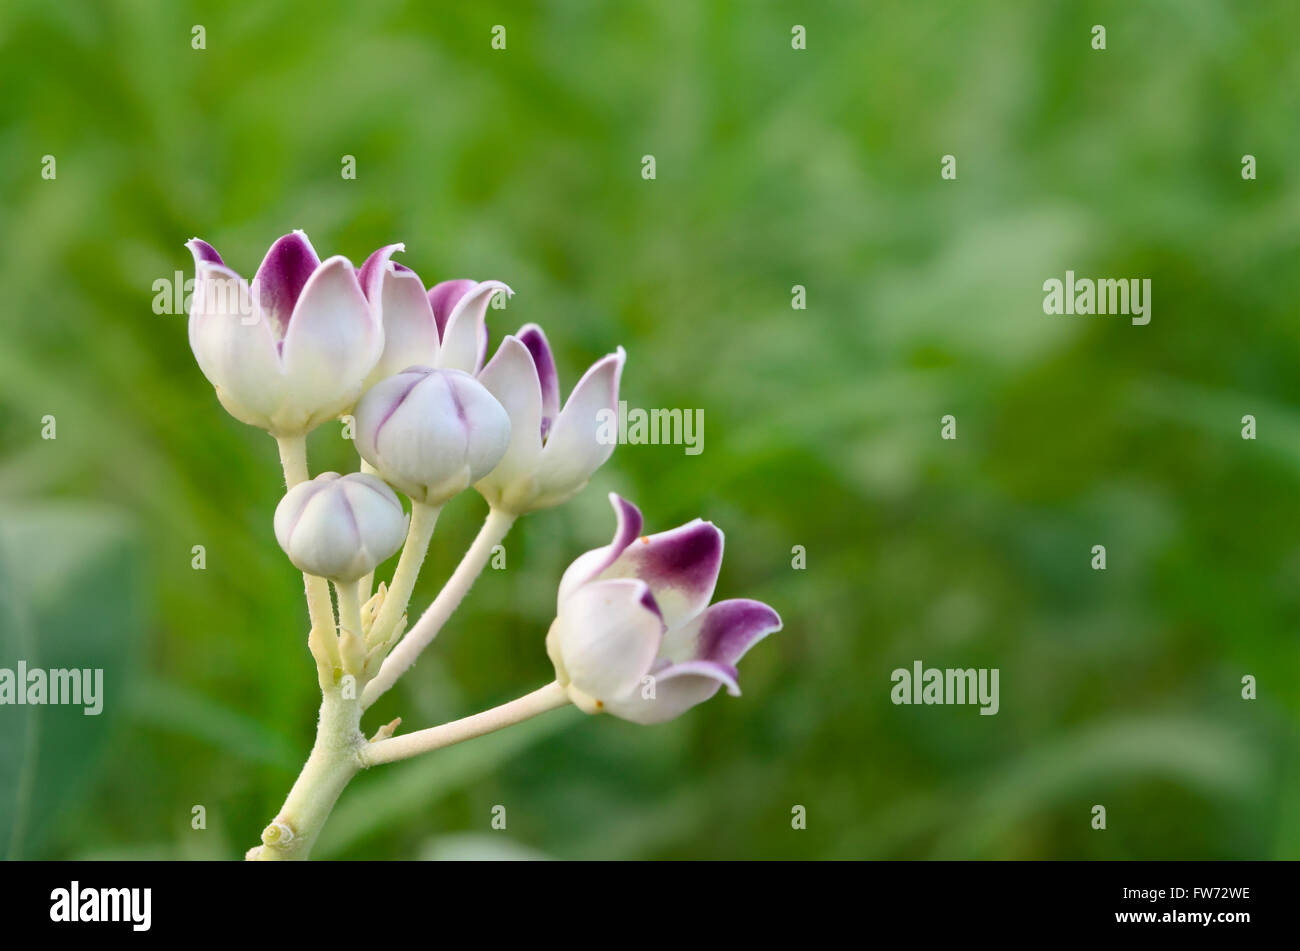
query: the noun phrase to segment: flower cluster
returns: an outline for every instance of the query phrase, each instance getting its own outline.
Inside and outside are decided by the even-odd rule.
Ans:
[[[275,241],[249,284],[202,239],[188,242],[197,269],[188,328],[191,348],[221,403],[235,418],[268,431],[278,441],[288,489],[274,515],[275,536],[293,564],[304,573],[311,628],[308,643],[317,662],[324,702],[316,749],[284,807],[249,857],[304,857],[328,810],[310,798],[337,794],[353,770],[442,746],[569,702],[589,713],[604,711],[640,724],[667,721],[725,688],[738,695],[736,664],[749,647],[782,624],[770,606],[746,599],[710,603],[722,560],[723,533],[701,520],[643,538],[641,512],[629,502],[611,495],[619,525],[612,544],[577,558],[560,581],[556,615],[544,644],[557,673],[555,683],[495,711],[397,738],[392,723],[368,742],[357,729],[362,711],[400,676],[446,621],[516,518],[560,504],[580,491],[615,448],[599,435],[599,421],[617,409],[625,354],[621,346],[589,367],[563,402],[555,360],[543,329],[532,323],[503,338],[490,360],[487,310],[495,296],[514,294],[502,281],[448,280],[427,288],[416,272],[392,259],[403,244],[383,246],[356,268],[342,255],[321,260],[303,232],[296,231]],[[442,505],[471,485],[488,501],[489,515],[480,536],[419,622],[407,630],[406,608]],[[304,436],[325,421],[351,416],[361,472],[308,476]],[[374,570],[401,548],[392,580],[372,590]],[[394,489],[410,499],[409,516]]]

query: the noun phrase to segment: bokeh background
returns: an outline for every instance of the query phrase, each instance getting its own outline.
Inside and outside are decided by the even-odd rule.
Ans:
[[[1300,522],[1300,272],[1295,263],[1300,204],[1300,8],[1289,2],[850,2],[221,3],[9,0],[0,11],[0,559],[0,665],[105,667],[105,712],[0,706],[0,854],[13,858],[240,858],[278,807],[309,748],[317,700],[299,579],[274,543],[270,519],[282,485],[273,441],[223,413],[189,353],[184,316],[153,313],[153,281],[193,269],[182,242],[197,233],[249,276],[274,237],[304,227],[320,251],[361,259],[394,239],[428,284],[448,277],[503,278],[517,291],[507,310],[488,311],[494,339],[534,319],[548,329],[567,389],[591,361],[622,343],[630,352],[623,391],[632,406],[703,408],[705,450],[625,445],[573,503],[523,520],[509,538],[507,570],[487,572],[429,654],[367,721],[426,726],[510,699],[551,676],[542,643],[562,568],[610,536],[609,490],[639,502],[653,531],[708,516],[729,534],[718,597],[752,596],[777,606],[787,625],[743,661],[743,698],[721,697],[657,729],[564,710],[498,735],[361,776],[345,794],[315,854],[328,858],[1209,858],[1300,858]],[[1043,316],[1041,283],[1069,268],[1084,276],[1151,278],[1153,322]],[[929,666],[1000,668],[1001,711],[891,705],[889,672],[919,659]],[[469,492],[445,513],[415,602],[427,604],[476,531],[486,506]],[[311,436],[312,471],[356,466],[333,423]],[[942,415],[957,416],[958,440],[939,439]],[[958,180],[940,180],[942,155],[957,156]],[[1107,545],[1108,569],[1090,569],[1092,545]],[[1257,156],[1258,181],[1242,181],[1242,155]],[[1092,24],[1108,27],[1106,51],[1090,48]],[[1108,829],[1091,829],[1092,805],[1107,806]],[[1241,439],[1243,415],[1258,418],[1258,440]],[[791,49],[792,25],[807,27],[807,50]],[[507,830],[489,828],[496,804],[507,806]],[[1258,678],[1258,700],[1241,698],[1244,675]],[[342,156],[356,156],[357,179],[341,178]],[[792,310],[792,286],[806,287],[807,309]]]

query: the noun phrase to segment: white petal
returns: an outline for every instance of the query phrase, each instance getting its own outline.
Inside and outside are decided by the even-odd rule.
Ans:
[[[511,426],[507,413],[492,395],[470,375],[457,370],[435,370],[421,367],[384,379],[367,392],[356,407],[356,445],[359,453],[389,482],[417,500],[437,505],[488,474],[499,461],[509,445]]]
[[[310,574],[339,581],[353,581],[370,571],[399,548],[406,533],[407,519],[396,496],[388,486],[372,475],[354,472],[344,476],[328,471],[287,491],[277,508],[274,523],[277,540],[295,566]]]
[[[643,517],[639,509],[629,501],[612,492],[607,495],[616,516],[616,528],[610,544],[585,553],[577,558],[565,571],[558,586],[557,605],[580,586],[591,580],[613,564],[618,558],[639,535],[643,527]]]
[[[397,269],[390,265],[383,277],[380,309],[384,335],[384,347],[382,355],[366,381],[368,386],[412,366],[435,366],[440,348],[434,316],[421,280],[414,271]]]
[[[670,720],[710,698],[724,685],[732,695],[739,695],[735,668],[702,660],[666,666],[654,672],[654,695],[648,698],[643,688],[608,704],[608,712],[623,719],[643,724],[655,724]]]
[[[653,664],[662,638],[663,624],[644,583],[628,580],[595,582],[582,586],[563,602],[548,639],[553,641],[553,651],[563,663],[558,673],[582,693],[604,704],[623,696],[638,687]]]
[[[294,308],[284,342],[282,360],[294,405],[312,425],[337,415],[352,404],[360,394],[363,381],[377,362],[383,347],[383,331],[362,292],[353,267],[346,258],[336,256],[323,263],[308,280]]]
[[[554,424],[541,454],[537,479],[538,490],[537,507],[559,504],[584,487],[592,475],[613,453],[617,437],[617,411],[619,382],[626,355],[620,346],[616,353],[608,355],[590,368],[576,386]]]
[[[294,524],[290,527],[284,548],[293,563],[302,571],[321,577],[353,580],[365,571],[353,574],[360,543],[358,528],[355,520],[351,518],[345,494],[336,488],[337,481],[310,496]]]
[[[509,446],[512,429],[509,415],[499,401],[471,375],[450,370],[451,384],[459,410],[463,414],[464,424],[469,432],[468,459],[471,483],[478,481],[492,472],[502,459]]]
[[[269,429],[285,395],[285,383],[272,330],[254,303],[249,285],[231,270],[221,265],[204,263],[197,266],[188,328],[190,344],[202,372],[216,388],[223,404],[237,419]]]
[[[486,322],[486,311],[493,296],[499,292],[512,295],[513,291],[501,281],[490,280],[480,282],[457,302],[448,318],[442,337],[440,353],[436,367],[450,369],[458,369],[471,373],[477,372],[485,355],[487,337]]]
[[[409,521],[396,495],[380,478],[364,473],[351,473],[340,482],[359,529],[363,561],[366,565],[364,573],[396,552],[405,539]]]
[[[381,382],[369,391],[357,406],[357,446],[363,457],[374,466],[385,479],[415,499],[432,502],[432,498],[452,495],[469,484],[467,458],[468,433],[460,418],[444,375],[435,371],[406,373]]]
[[[331,482],[341,477],[337,473],[327,472],[319,475],[314,479],[301,482],[290,488],[282,498],[275,511],[273,523],[275,535],[280,546],[287,551],[291,537],[308,503],[315,496],[326,489]]]
[[[478,375],[478,380],[500,403],[510,418],[511,432],[509,445],[500,462],[476,487],[491,503],[513,510],[529,501],[533,493],[533,478],[541,451],[542,391],[533,358],[527,347],[515,336],[507,336],[492,359]]]

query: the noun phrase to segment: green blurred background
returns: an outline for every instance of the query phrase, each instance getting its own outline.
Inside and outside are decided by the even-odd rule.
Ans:
[[[0,281],[0,666],[104,666],[106,712],[0,707],[0,855],[27,858],[239,858],[278,808],[310,745],[317,699],[299,580],[270,531],[281,482],[273,441],[222,412],[188,349],[184,316],[152,313],[153,281],[193,269],[182,242],[199,234],[249,277],[276,236],[303,227],[321,252],[354,260],[395,239],[422,278],[503,278],[518,292],[505,311],[488,311],[494,340],[535,319],[555,345],[566,392],[589,363],[621,342],[629,352],[623,395],[633,406],[704,408],[704,450],[625,445],[573,503],[523,520],[508,540],[508,569],[487,572],[431,651],[367,721],[426,726],[512,698],[551,676],[542,643],[562,568],[611,534],[610,489],[637,501],[654,531],[704,515],[729,533],[718,597],[761,597],[782,612],[787,627],[745,658],[740,699],[723,696],[657,729],[565,710],[489,738],[365,774],[345,794],[315,854],[326,858],[509,856],[580,858],[1300,858],[1300,524],[1299,268],[1300,8],[1289,2],[744,3],[178,3],[8,1],[0,13]],[[1153,322],[1043,316],[1041,284],[1070,268],[1082,276],[1152,278]],[[1002,708],[892,706],[890,671],[919,659],[934,667],[999,667]],[[470,492],[448,506],[415,601],[427,604],[476,531],[486,505]],[[312,471],[356,467],[332,423],[311,436]],[[958,440],[940,441],[940,416],[957,416]],[[1108,570],[1090,570],[1092,545],[1108,546]],[[957,156],[958,180],[940,180],[941,155]],[[1107,51],[1090,48],[1094,23],[1108,27]],[[1245,153],[1258,157],[1258,181],[1240,178]],[[1241,439],[1242,415],[1257,416],[1259,439]],[[1091,829],[1092,805],[1107,806],[1108,829]],[[807,50],[791,49],[792,25],[807,27]],[[496,804],[507,806],[507,830],[489,828]],[[1258,700],[1241,699],[1246,674],[1258,677]],[[794,284],[807,287],[807,310],[791,309]],[[206,546],[206,571],[191,568],[192,545]],[[40,438],[43,416],[57,418],[57,440]],[[206,27],[206,50],[191,49],[192,25]],[[641,178],[644,154],[656,156],[657,180]],[[356,156],[357,179],[341,178],[342,156]]]

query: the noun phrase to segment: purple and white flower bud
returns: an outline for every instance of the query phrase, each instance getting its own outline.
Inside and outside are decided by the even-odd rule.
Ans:
[[[328,472],[290,488],[277,507],[273,523],[277,540],[295,566],[306,573],[339,582],[352,582],[372,571],[400,547],[406,535],[408,519],[396,494],[380,478],[364,473],[339,474]]]
[[[200,368],[212,384],[222,405],[239,420],[265,429],[278,437],[300,435],[349,408],[360,395],[363,383],[383,351],[383,327],[364,296],[355,270],[347,259],[338,255],[321,263],[304,232],[296,231],[274,242],[250,285],[226,265],[212,246],[196,238],[187,243],[195,259],[196,275],[189,320],[189,340]]]
[[[545,335],[537,324],[528,324],[515,336],[507,336],[494,356],[480,372],[477,379],[504,405],[513,423],[510,446],[500,465],[475,487],[495,507],[517,515],[558,505],[580,491],[614,451],[614,441],[601,436],[602,418],[617,411],[620,377],[626,357],[623,347],[596,362],[579,381],[561,410],[559,384],[553,355]]]
[[[426,290],[418,273],[391,259],[393,253],[404,250],[404,244],[397,243],[380,248],[370,255],[358,271],[358,280],[371,307],[380,317],[384,332],[384,351],[367,379],[367,387],[413,365],[462,370],[475,374],[481,367],[487,346],[486,310],[497,294],[512,295],[513,291],[501,281],[450,280]]]
[[[770,606],[750,599],[728,600],[709,605],[722,560],[724,534],[711,523],[699,520],[653,536],[640,536],[642,517],[637,507],[611,493],[619,525],[611,545],[581,555],[566,571],[560,583],[556,616],[545,642],[558,679],[573,703],[590,714],[605,711],[636,723],[666,722],[714,695],[724,685],[732,695],[739,695],[737,662],[756,641],[781,628],[781,619]]]
[[[360,401],[355,410],[356,425],[355,442],[359,453],[384,479],[417,502],[437,507],[493,470],[503,456],[510,441],[511,421],[499,402],[469,374],[459,370],[412,367],[373,386]]]

